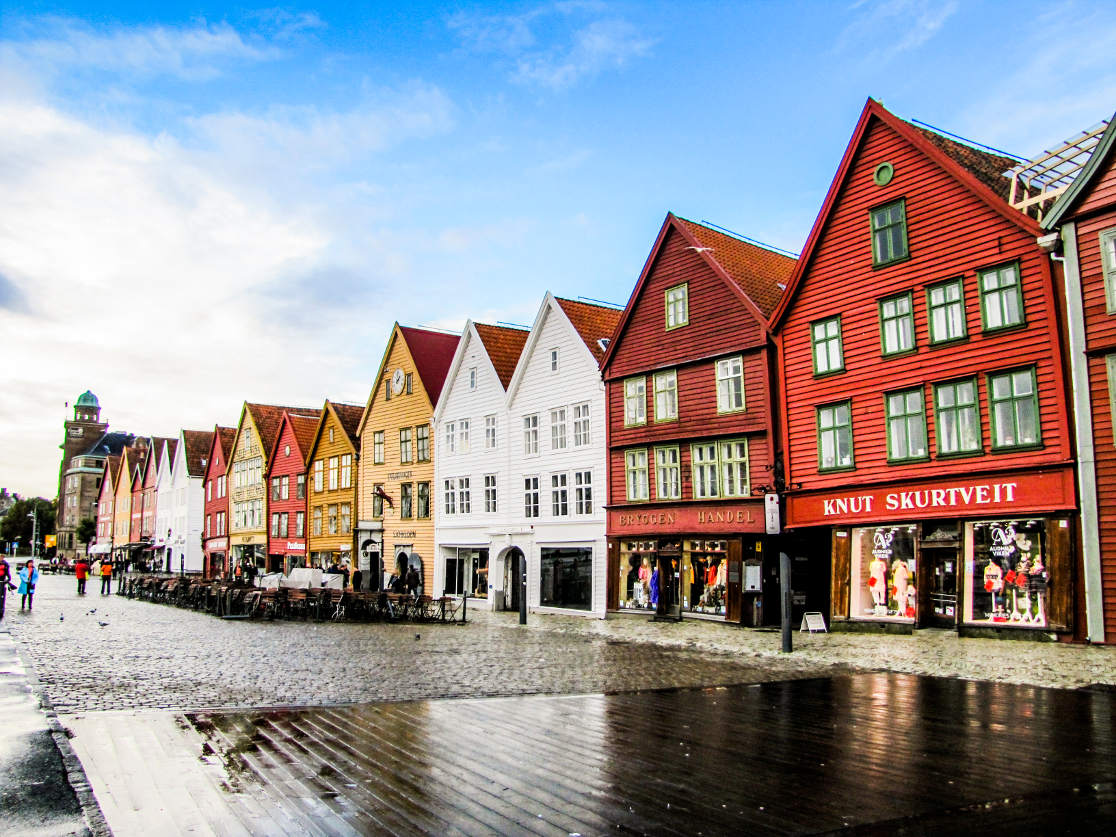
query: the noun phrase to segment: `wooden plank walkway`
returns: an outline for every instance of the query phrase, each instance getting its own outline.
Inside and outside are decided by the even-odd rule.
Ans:
[[[75,748],[103,774],[112,775],[111,753],[130,762],[147,745],[146,772],[181,771],[186,799],[175,799],[174,782],[145,781],[134,766],[114,774],[132,789],[111,790],[111,798],[130,808],[151,791],[164,801],[160,824],[178,822],[163,833],[355,835],[375,834],[470,835],[490,834],[581,835],[612,833],[674,835],[826,833],[911,834],[986,831],[1025,834],[1106,832],[1116,812],[1116,695],[881,673],[755,685],[598,695],[450,700],[287,710],[192,713],[178,743],[144,744],[146,715],[122,715],[98,747],[89,715],[76,727]],[[108,806],[104,812],[118,837],[132,833]],[[218,790],[211,772],[219,764],[227,771],[227,790]],[[197,765],[207,763],[209,788],[202,787]]]

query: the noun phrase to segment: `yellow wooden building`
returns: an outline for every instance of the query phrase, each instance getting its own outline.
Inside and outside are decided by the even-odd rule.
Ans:
[[[326,399],[308,457],[308,554],[311,566],[326,568],[335,562],[353,567],[352,557],[357,517],[357,494],[359,451],[360,447],[358,430],[364,409],[361,405],[337,403]]]
[[[432,495],[434,443],[430,426],[434,409],[459,340],[459,335],[401,326],[395,324],[360,422],[358,567],[365,572],[372,590],[388,585],[394,575],[405,582],[410,568],[416,570],[420,592],[430,593],[434,569],[434,504]]]

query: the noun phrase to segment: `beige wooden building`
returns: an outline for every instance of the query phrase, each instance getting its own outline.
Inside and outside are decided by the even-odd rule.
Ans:
[[[363,411],[363,406],[326,401],[308,457],[309,465],[307,473],[308,491],[307,507],[309,524],[308,551],[310,565],[325,568],[334,562],[352,565],[357,509],[357,473],[360,445],[358,431]]]

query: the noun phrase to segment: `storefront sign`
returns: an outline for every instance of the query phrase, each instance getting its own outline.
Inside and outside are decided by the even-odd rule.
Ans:
[[[787,498],[787,520],[789,526],[840,525],[850,521],[869,521],[904,520],[994,514],[998,513],[1017,514],[1075,507],[1075,495],[1071,470],[1064,469],[1046,472],[1028,472],[982,479],[954,479],[848,492],[829,492],[806,495],[793,495]]]
[[[617,536],[636,535],[656,532],[706,534],[726,534],[744,532],[754,532],[761,533],[765,531],[765,518],[762,503],[758,500],[748,504],[676,506],[662,509],[646,508],[608,508],[608,534]]]
[[[212,550],[226,550],[228,547],[228,542],[227,538],[222,538],[220,539],[212,539],[206,542],[206,548]]]
[[[765,530],[767,534],[780,534],[781,528],[779,498],[778,494],[773,493],[765,494]]]
[[[287,552],[304,552],[307,546],[303,543],[287,541],[286,546]]]
[[[414,530],[410,531],[396,531],[392,532],[392,536],[397,539],[404,539],[408,538],[413,539],[417,536]]]
[[[413,470],[406,470],[408,471],[392,472],[388,473],[388,479],[392,481],[406,480],[413,478]]]

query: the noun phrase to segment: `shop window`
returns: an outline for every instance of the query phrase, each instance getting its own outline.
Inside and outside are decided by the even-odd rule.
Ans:
[[[983,328],[988,331],[1019,326],[1025,324],[1025,319],[1018,264],[1015,263],[978,272],[978,277],[982,308]]]
[[[567,417],[566,407],[551,410],[550,415],[550,421],[552,433],[552,450],[561,450],[567,447]]]
[[[1036,446],[1041,444],[1037,394],[1034,368],[988,375],[988,387],[992,433],[992,446],[994,450]]]
[[[1099,236],[1103,272],[1107,314],[1116,313],[1116,227],[1101,232]]]
[[[618,584],[618,606],[622,609],[636,609],[647,610],[654,609],[659,597],[659,575],[656,563],[656,541],[622,541],[620,547],[621,555]]]
[[[811,323],[812,352],[815,375],[823,375],[843,371],[844,367],[840,317],[835,317]]]
[[[537,455],[539,452],[539,419],[537,414],[523,417],[523,451],[524,455]]]
[[[1045,628],[1047,624],[1047,591],[1049,579],[1046,567],[1045,540],[1045,520],[1030,519],[976,522],[965,525],[969,535],[967,539],[972,551],[971,558],[965,562],[965,576],[964,589],[968,591],[963,607],[963,619],[968,623],[1035,628]]]
[[[917,535],[917,525],[901,525],[853,529],[850,560],[850,619],[878,619],[908,622],[913,622],[917,614],[916,565],[915,543]]]
[[[526,518],[539,518],[539,478],[535,476],[524,478],[524,513]]]
[[[688,540],[683,542],[682,562],[678,582],[680,586],[678,596],[684,610],[699,613],[722,615],[726,614],[727,540]]]
[[[646,382],[644,377],[627,379],[624,383],[625,427],[646,424]]]
[[[882,352],[884,356],[908,353],[915,349],[914,323],[912,293],[908,293],[882,300],[879,305]]]
[[[882,266],[906,259],[908,255],[908,245],[905,214],[905,202],[901,200],[870,211],[874,266]]]
[[[829,405],[817,408],[819,471],[844,469],[854,467],[852,436],[851,403],[846,401],[838,404]]]
[[[744,409],[743,360],[742,355],[717,361],[716,366],[717,398],[717,409],[718,413],[736,412]]]
[[[889,461],[917,460],[927,458],[927,444],[924,408],[924,394],[921,387],[917,389],[885,394],[887,418],[888,454]]]
[[[575,499],[575,513],[579,515],[590,515],[593,511],[592,484],[592,470],[574,471]]]
[[[589,610],[591,606],[592,580],[592,550],[588,548],[553,548],[543,547],[540,552],[540,606],[585,610]]]
[[[932,286],[927,291],[927,305],[930,340],[931,344],[938,344],[963,339],[966,334],[966,327],[962,280],[956,279]]]
[[[677,446],[655,448],[656,499],[660,500],[669,499],[679,499],[681,495],[680,476],[680,452]]]
[[[467,595],[480,598],[486,598],[488,589],[488,549],[448,548],[446,556],[446,573],[444,593],[448,595]]]
[[[627,494],[627,501],[643,501],[648,500],[648,462],[646,449],[629,450],[625,454],[625,463]]]
[[[667,331],[688,324],[688,284],[681,284],[667,290],[665,294],[665,314]]]
[[[939,456],[945,456],[977,452],[982,449],[979,409],[977,403],[977,388],[975,378],[935,385],[935,414],[937,425],[937,452]]]

